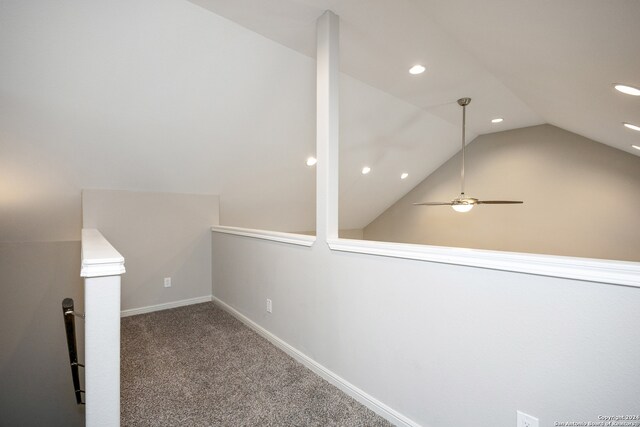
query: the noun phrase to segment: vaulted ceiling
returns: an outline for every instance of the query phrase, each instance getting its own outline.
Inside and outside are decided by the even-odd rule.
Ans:
[[[412,122],[409,111],[395,128],[386,122],[384,131],[371,118],[383,105],[361,103],[347,92],[340,106],[346,111],[370,109],[369,122],[350,128],[351,122],[343,124],[341,131],[341,223],[347,228],[363,226],[410,186],[426,176],[458,147],[460,110],[455,101],[461,97],[472,97],[468,120],[468,141],[478,135],[543,123],[549,123],[633,154],[640,155],[631,145],[640,143],[640,133],[624,128],[622,122],[640,123],[640,99],[620,94],[613,89],[613,83],[621,82],[640,87],[640,57],[636,54],[640,31],[640,2],[629,0],[606,2],[595,0],[540,1],[536,0],[313,0],[242,0],[231,2],[220,0],[191,0],[197,4],[310,57],[315,56],[315,19],[328,8],[341,16],[341,71],[347,75],[418,108],[413,117],[429,123],[419,129],[420,134],[405,135]],[[426,66],[425,74],[411,76],[407,71],[414,63]],[[360,167],[366,164],[373,168],[372,176],[361,177]],[[353,137],[352,129],[361,130],[371,128],[370,136]],[[401,182],[396,178],[405,170],[411,173],[409,182]],[[505,119],[500,125],[490,123],[497,116]],[[439,119],[455,127],[449,130]]]
[[[79,193],[82,187],[215,194],[221,195],[221,217],[224,224],[293,231],[314,229],[315,171],[303,163],[315,150],[315,19],[329,8],[341,17],[341,128],[340,217],[342,228],[362,228],[459,150],[460,111],[454,100],[464,96],[473,97],[468,116],[469,140],[481,134],[547,122],[637,155],[630,145],[640,143],[640,133],[623,128],[621,122],[640,122],[640,99],[622,95],[611,89],[614,81],[640,86],[639,26],[640,2],[633,0],[528,0],[268,0],[135,0],[107,2],[72,0],[6,0],[0,4],[0,240],[68,240],[80,235]],[[426,73],[414,77],[406,71],[417,62],[427,66]],[[504,116],[504,122],[493,126],[489,119]],[[366,164],[373,169],[368,176],[359,172]],[[409,172],[407,180],[398,179],[401,172]]]
[[[640,122],[640,101],[614,92],[611,84],[621,82],[640,87],[640,57],[637,52],[640,35],[640,2],[633,0],[567,0],[557,1],[541,0],[332,0],[238,0],[231,2],[220,0],[190,0],[309,57],[315,57],[315,19],[326,9],[334,11],[341,18],[341,69],[344,73],[457,125],[460,120],[454,100],[466,96],[474,98],[474,111],[467,124],[473,133],[482,134],[546,122],[634,154],[630,144],[638,144],[638,136],[621,127],[621,122]],[[406,73],[413,64],[424,64],[428,70],[418,77]],[[505,121],[499,126],[491,125],[490,118],[504,117]]]

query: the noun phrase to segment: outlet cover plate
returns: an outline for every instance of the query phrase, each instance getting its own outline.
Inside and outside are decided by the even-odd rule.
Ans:
[[[164,287],[167,288],[172,286],[171,283],[171,277],[165,277],[164,280]]]
[[[539,422],[538,418],[536,418],[523,412],[517,411],[517,427],[539,427]]]
[[[272,303],[271,299],[267,299],[266,302],[266,310],[268,313],[272,313]]]

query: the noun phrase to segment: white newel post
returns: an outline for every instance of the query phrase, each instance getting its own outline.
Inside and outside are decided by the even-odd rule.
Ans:
[[[82,258],[81,275],[84,279],[85,341],[85,384],[86,426],[91,427],[107,426],[112,427],[120,425],[120,337],[121,275],[125,272],[124,259],[102,235],[97,229],[82,229]]]

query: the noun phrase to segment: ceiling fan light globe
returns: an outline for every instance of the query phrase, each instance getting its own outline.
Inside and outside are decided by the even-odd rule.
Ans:
[[[457,212],[463,213],[468,212],[475,206],[472,204],[461,203],[459,204],[453,204],[451,208]]]

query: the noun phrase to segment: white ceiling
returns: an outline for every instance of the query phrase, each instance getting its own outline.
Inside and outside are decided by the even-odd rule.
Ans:
[[[640,39],[640,1],[630,0],[375,0],[190,0],[284,45],[311,57],[315,56],[315,19],[325,10],[331,9],[341,17],[341,70],[347,74],[456,124],[461,120],[454,100],[464,96],[473,97],[468,124],[472,134],[481,134],[547,122],[636,155],[630,144],[639,144],[640,135],[622,127],[622,121],[640,123],[640,99],[621,95],[613,90],[612,83],[623,82],[640,87],[640,57],[637,53]],[[408,75],[407,70],[415,63],[425,64],[427,72],[419,76]],[[506,118],[502,125],[492,125],[489,120],[497,116]]]

